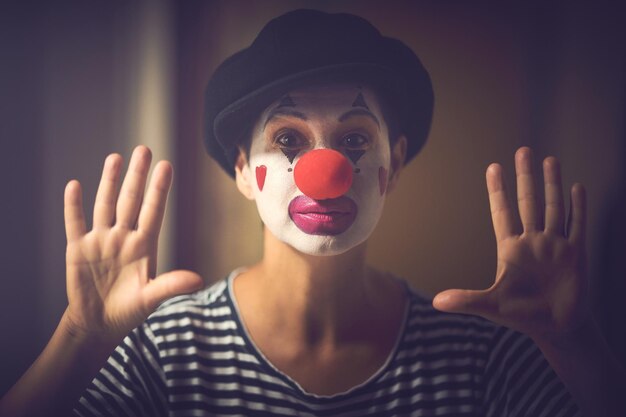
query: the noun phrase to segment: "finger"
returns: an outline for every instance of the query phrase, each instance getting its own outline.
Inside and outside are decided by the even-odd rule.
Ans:
[[[165,211],[167,201],[167,197],[172,183],[173,170],[171,164],[166,161],[160,161],[156,166],[152,174],[149,186],[140,211],[138,222],[138,230],[146,233],[157,238],[161,227]]]
[[[66,185],[64,195],[64,218],[66,235],[68,242],[82,237],[86,232],[86,227],[83,208],[81,184],[76,180],[72,180]]]
[[[149,312],[154,311],[161,303],[170,298],[178,295],[190,293],[198,290],[202,288],[204,284],[201,277],[195,272],[183,270],[178,270],[165,273],[150,281],[144,290],[145,304]]]
[[[444,291],[436,295],[433,300],[433,304],[434,308],[445,312],[477,315],[487,318],[492,317],[497,309],[497,305],[489,291],[485,290],[465,290],[454,289]]]
[[[498,242],[514,234],[513,216],[511,212],[501,166],[494,163],[489,166],[486,172],[486,180],[489,197],[489,201],[491,214],[495,235]]]
[[[543,167],[544,182],[545,202],[545,230],[549,232],[556,233],[563,235],[564,231],[564,208],[561,176],[559,163],[557,159],[553,157],[549,157],[544,160]]]
[[[540,229],[541,218],[535,190],[534,179],[532,172],[532,158],[531,149],[527,147],[522,147],[516,153],[515,158],[515,162],[517,181],[517,188],[518,206],[521,220],[524,232],[527,232]]]
[[[130,161],[127,173],[121,188],[116,211],[116,224],[131,229],[135,228],[140,207],[142,203],[147,176],[151,160],[151,152],[146,146],[138,146],[134,151]]]
[[[586,219],[587,215],[586,198],[586,193],[585,189],[582,185],[577,183],[572,186],[570,197],[571,204],[570,215],[568,223],[568,239],[573,243],[579,245],[584,245],[586,236]]]
[[[117,199],[117,188],[119,180],[122,161],[122,157],[118,154],[111,154],[106,158],[100,182],[96,196],[94,205],[93,220],[93,227],[109,227],[113,225],[115,218],[115,210]]]

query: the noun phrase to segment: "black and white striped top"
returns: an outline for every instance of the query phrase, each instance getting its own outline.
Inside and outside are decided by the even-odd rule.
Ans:
[[[306,392],[295,382],[268,363],[252,342],[242,325],[232,293],[233,273],[225,280],[195,294],[175,298],[165,303],[141,326],[133,331],[115,351],[76,406],[75,413],[81,416],[255,416],[359,416],[372,415],[395,416],[531,416],[562,417],[579,415],[571,398],[536,346],[525,336],[475,317],[442,313],[433,309],[430,302],[411,291],[403,332],[387,362],[365,382],[343,393],[330,396],[319,396]]]

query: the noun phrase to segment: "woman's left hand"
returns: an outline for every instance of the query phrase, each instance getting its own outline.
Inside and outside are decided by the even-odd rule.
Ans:
[[[558,344],[567,340],[579,328],[592,319],[587,297],[585,234],[586,201],[584,188],[579,183],[572,186],[569,218],[566,224],[559,164],[556,158],[548,157],[543,162],[545,209],[543,214],[531,167],[532,155],[530,148],[523,147],[516,152],[515,161],[519,213],[523,230],[521,234],[516,233],[513,212],[508,201],[501,165],[491,164],[486,171],[486,178],[493,224],[497,243],[497,266],[495,282],[487,290],[449,290],[439,293],[433,301],[434,307],[442,311],[473,314],[526,334],[537,342]]]

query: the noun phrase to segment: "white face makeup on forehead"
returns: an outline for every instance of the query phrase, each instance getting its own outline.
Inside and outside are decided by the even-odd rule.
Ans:
[[[305,88],[292,91],[267,107],[254,125],[248,165],[242,167],[242,174],[251,188],[261,219],[272,234],[301,252],[313,255],[335,255],[348,251],[366,240],[372,233],[381,215],[384,203],[390,166],[390,149],[387,130],[378,101],[370,89],[340,84]]]

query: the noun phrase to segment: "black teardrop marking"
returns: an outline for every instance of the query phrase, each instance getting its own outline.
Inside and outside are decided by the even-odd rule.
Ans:
[[[288,159],[290,163],[291,164],[297,155],[299,151],[297,150],[281,149],[281,150]]]
[[[288,170],[286,171],[291,172],[294,170],[291,168],[292,167],[288,168]]]
[[[345,152],[346,154],[355,165],[364,154],[366,150],[346,150]]]
[[[276,108],[285,107],[294,107],[296,106],[293,100],[289,95],[285,95],[281,100],[277,106]]]
[[[352,107],[362,107],[369,110],[369,108],[365,101],[363,96],[361,92],[359,92],[356,98],[352,104]]]
[[[356,174],[360,173],[360,168],[355,168],[354,173],[358,173]]]

